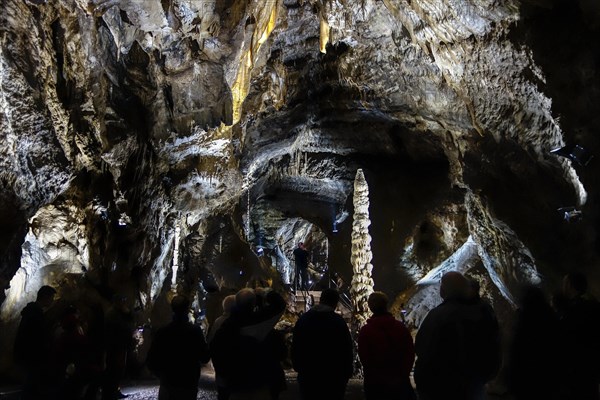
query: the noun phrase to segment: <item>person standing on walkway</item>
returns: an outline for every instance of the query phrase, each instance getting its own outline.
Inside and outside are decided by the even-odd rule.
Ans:
[[[308,275],[309,253],[306,249],[303,242],[299,242],[297,248],[293,252],[295,260],[295,290],[308,290]]]
[[[353,372],[353,342],[347,325],[343,318],[335,312],[339,299],[339,293],[333,289],[325,289],[321,294],[320,303],[301,316],[294,327],[291,353],[293,366],[298,373],[298,381],[302,400],[343,400],[347,383]]]
[[[368,299],[368,305],[373,315],[361,329],[358,338],[358,350],[364,373],[364,392],[367,400],[391,400],[395,399],[410,400],[416,399],[409,377],[415,357],[414,346],[410,333],[403,323],[395,319],[388,309],[388,297],[382,292],[373,292]]]

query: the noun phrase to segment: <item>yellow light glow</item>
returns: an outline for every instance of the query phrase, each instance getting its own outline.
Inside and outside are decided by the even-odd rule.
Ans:
[[[251,42],[249,48],[243,52],[240,61],[240,66],[233,85],[232,85],[233,109],[233,124],[235,125],[241,118],[241,111],[242,105],[249,90],[251,71],[255,61],[254,58],[263,43],[266,42],[276,25],[279,1],[267,3],[271,8],[261,15],[268,15],[268,20],[259,17],[255,29],[258,29],[258,33],[262,31],[261,35],[253,35],[253,37],[259,37],[259,39]]]
[[[327,20],[323,15],[320,20],[320,52],[322,53],[326,53],[326,47],[329,41],[330,28]]]
[[[260,38],[258,42],[258,47],[264,43],[268,38],[274,29],[276,24],[277,14],[277,7],[272,7],[269,20],[266,28]]]

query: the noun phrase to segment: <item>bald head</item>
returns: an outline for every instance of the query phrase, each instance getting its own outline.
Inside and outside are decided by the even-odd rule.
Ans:
[[[444,300],[466,298],[468,291],[468,280],[460,273],[455,271],[451,271],[443,275],[441,280],[440,295]]]

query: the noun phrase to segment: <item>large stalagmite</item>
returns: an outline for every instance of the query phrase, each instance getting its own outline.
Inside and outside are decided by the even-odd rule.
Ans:
[[[373,266],[371,263],[372,258],[371,245],[371,237],[369,233],[369,227],[371,223],[369,216],[369,189],[362,169],[357,169],[354,185],[353,203],[354,205],[354,214],[352,228],[352,239],[351,261],[353,268],[353,274],[350,291],[353,307],[354,328],[356,331],[362,327],[366,323],[370,313],[367,302],[369,296],[373,291],[374,283],[372,277]]]

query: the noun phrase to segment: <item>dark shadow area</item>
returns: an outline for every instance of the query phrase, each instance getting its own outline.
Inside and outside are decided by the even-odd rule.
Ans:
[[[525,45],[531,49],[534,61],[544,72],[546,83],[540,83],[540,90],[552,99],[552,113],[559,121],[567,144],[579,144],[593,154],[600,155],[600,139],[597,133],[600,129],[600,115],[597,111],[597,106],[600,102],[600,41],[594,39],[600,35],[600,2],[587,0],[530,0],[522,2],[520,22],[511,28],[510,37],[516,45]],[[600,255],[600,215],[599,211],[600,165],[596,157],[586,168],[573,164],[588,193],[588,202],[583,208],[583,222],[576,224],[567,224],[555,216],[551,209],[557,205],[564,206],[571,199],[550,197],[542,206],[548,213],[545,221],[541,221],[545,233],[553,231],[553,235],[543,235],[546,240],[543,245],[531,245],[541,262],[560,271],[575,269],[588,269],[596,264]],[[513,221],[529,215],[524,212],[520,217],[513,213]],[[536,185],[533,179],[530,184]],[[543,197],[541,193],[535,197]]]

